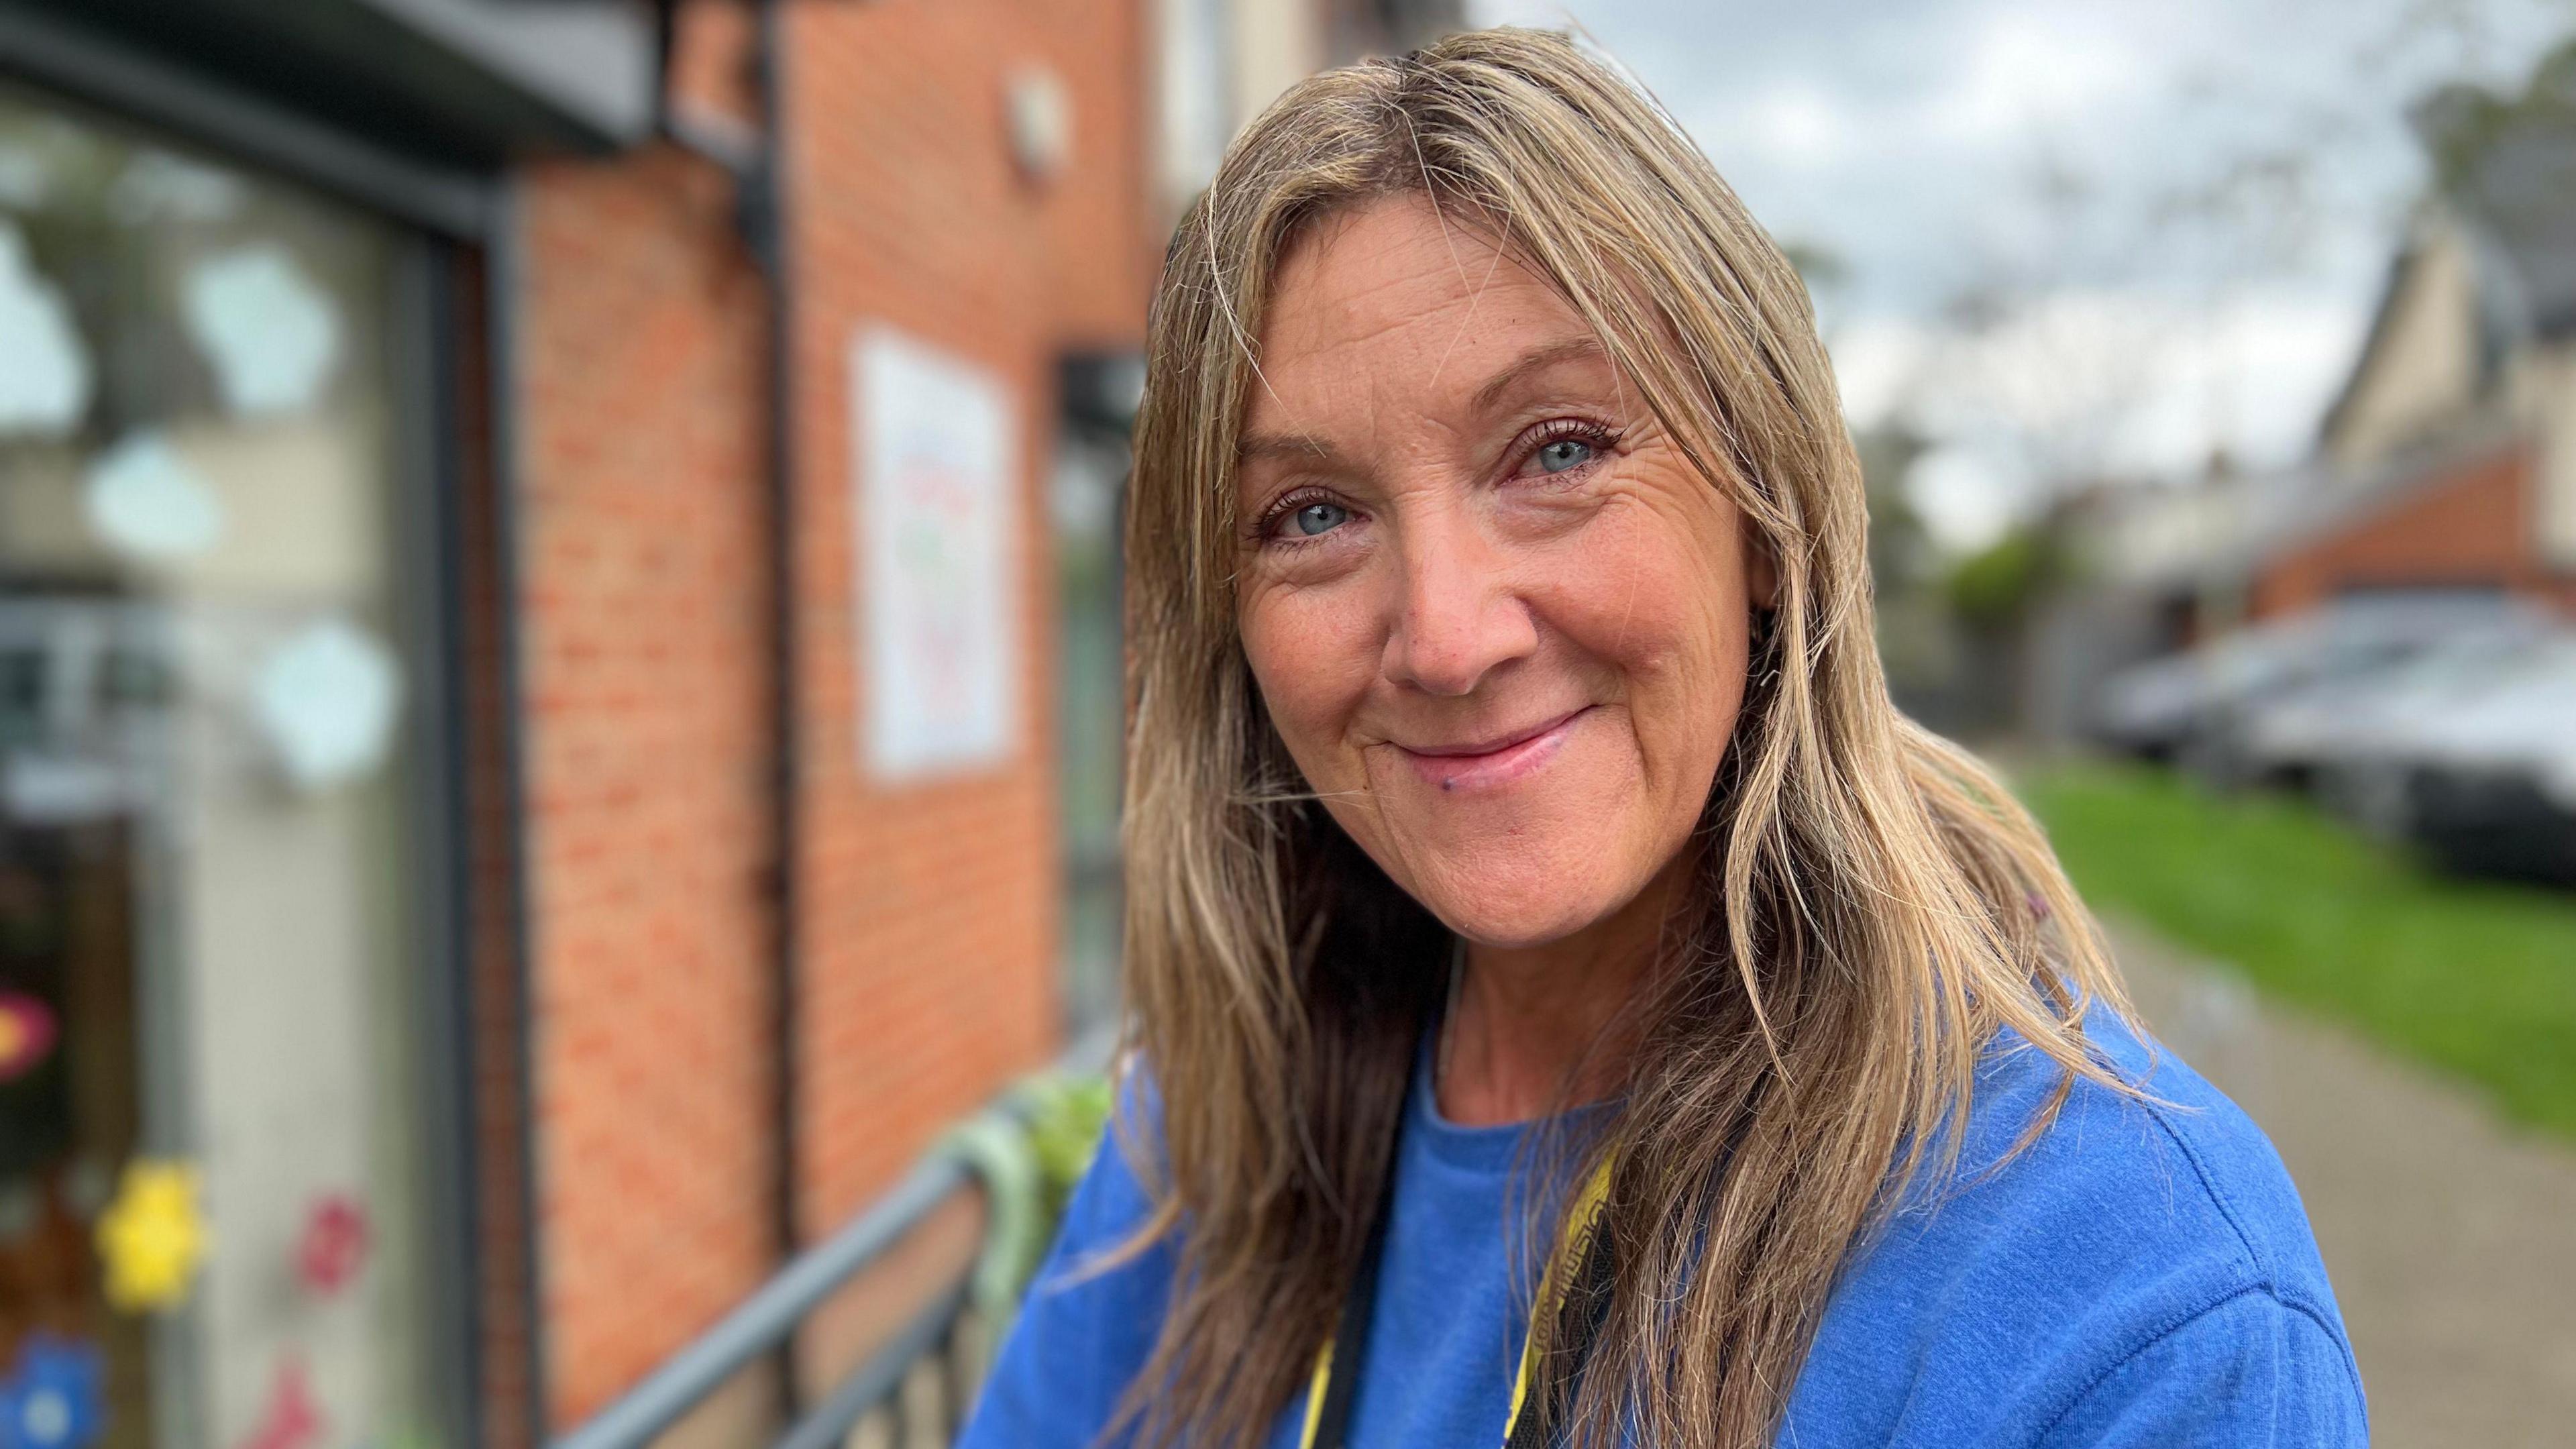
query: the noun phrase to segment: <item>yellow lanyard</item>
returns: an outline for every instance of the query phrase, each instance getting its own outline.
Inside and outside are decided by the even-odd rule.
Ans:
[[[1612,1165],[1611,1155],[1605,1154],[1571,1204],[1565,1220],[1566,1227],[1553,1246],[1520,1354],[1503,1436],[1507,1447],[1538,1374],[1543,1351],[1542,1328],[1554,1317],[1570,1287],[1569,1277],[1581,1268],[1606,1200]],[[1335,1341],[1329,1338],[1319,1351],[1309,1389],[1299,1449],[1315,1449],[1333,1373]]]

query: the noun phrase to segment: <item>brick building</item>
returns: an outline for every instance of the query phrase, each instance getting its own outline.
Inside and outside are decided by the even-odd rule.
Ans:
[[[2275,617],[2355,594],[2511,596],[2576,613],[2576,119],[2576,50],[2564,50],[2541,66],[2526,95],[2506,99],[2458,89],[2431,96],[2413,113],[2436,179],[2397,248],[2367,334],[2320,428],[2315,454],[2303,468],[2264,478],[2225,477],[2166,498],[2128,518],[2120,544],[2131,573],[2154,577],[2219,619]]]
[[[2250,572],[2247,604],[2255,616],[2293,611],[2343,594],[2397,590],[2468,591],[2518,596],[2576,612],[2576,190],[2576,128],[2555,117],[2500,126],[2418,218],[2394,261],[2364,346],[2321,429],[2314,496],[2271,524]]]
[[[2242,473],[2218,460],[2205,477],[2168,487],[2093,489],[2068,503],[2062,523],[2095,586],[2054,603],[2041,622],[2029,667],[2030,727],[2045,737],[2069,738],[2085,727],[2106,679],[2125,665],[2201,642],[2237,626],[2355,598],[2435,607],[2528,604],[2576,618],[2576,48],[2564,48],[2540,66],[2524,95],[2510,99],[2452,90],[2430,97],[2413,113],[2435,180],[2397,244],[2369,327],[2305,462],[2280,472]]]
[[[1298,74],[1454,20],[1454,6],[1344,0],[0,0],[0,1397],[64,1386],[114,1445],[536,1444],[596,1411],[884,1189],[941,1130],[1109,1013],[1116,938],[1117,497],[1146,296],[1168,221],[1236,124]],[[778,1393],[754,1373],[698,1412],[694,1442],[754,1443]]]

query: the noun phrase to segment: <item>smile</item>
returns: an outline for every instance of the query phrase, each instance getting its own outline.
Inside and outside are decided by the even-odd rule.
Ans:
[[[1534,773],[1561,748],[1577,721],[1590,712],[1589,705],[1548,722],[1492,740],[1456,745],[1395,746],[1426,784],[1448,792],[1499,787]]]

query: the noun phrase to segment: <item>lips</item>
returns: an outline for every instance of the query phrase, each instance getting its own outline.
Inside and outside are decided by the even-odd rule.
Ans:
[[[1471,742],[1396,746],[1423,781],[1447,792],[1500,787],[1538,770],[1558,751],[1577,724],[1592,708],[1587,706],[1555,718],[1499,736]]]

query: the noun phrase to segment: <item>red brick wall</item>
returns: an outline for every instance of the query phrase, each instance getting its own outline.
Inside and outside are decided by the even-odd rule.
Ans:
[[[755,127],[759,124],[761,100],[755,68],[755,47],[758,12],[757,0],[684,0],[675,15],[673,54],[670,58],[668,81],[677,104],[695,113],[716,115],[744,126]]]
[[[1065,346],[1137,338],[1151,253],[1143,233],[1140,30],[1133,0],[887,0],[887,4],[794,7],[788,45],[798,299],[799,516],[806,755],[804,1128],[801,1221],[809,1234],[840,1220],[885,1186],[940,1128],[1048,1054],[1057,1034],[1054,951],[1058,868],[1049,764],[1053,686],[1043,475],[1053,423],[1052,363]],[[854,328],[878,320],[992,370],[1016,393],[1027,468],[1020,583],[1027,665],[1019,750],[1007,768],[959,781],[888,790],[864,777],[856,751],[863,693],[853,601],[848,351]],[[1041,191],[1018,176],[1004,136],[1004,77],[1024,64],[1045,64],[1069,86],[1074,104],[1074,157],[1065,176]]]
[[[885,0],[788,5],[787,95],[797,316],[793,333],[802,760],[799,1220],[807,1237],[827,1231],[882,1190],[940,1130],[1056,1049],[1057,868],[1051,752],[1054,650],[1043,487],[1053,423],[1054,360],[1069,347],[1136,345],[1157,242],[1146,230],[1142,0]],[[768,545],[764,484],[765,294],[731,230],[729,183],[711,167],[660,147],[609,163],[553,163],[523,175],[521,338],[523,634],[544,1333],[555,1422],[574,1423],[701,1329],[775,1266],[768,978],[771,968]],[[992,370],[1015,394],[1025,467],[1019,579],[1026,672],[1018,750],[1002,768],[935,784],[889,789],[863,774],[850,511],[849,340],[877,320]],[[1003,128],[1005,75],[1044,63],[1071,92],[1075,157],[1052,187],[1032,186],[1012,165]],[[744,26],[717,4],[684,15],[681,86],[707,108],[740,113]]]
[[[2576,578],[2545,567],[2535,533],[2534,510],[2538,482],[2534,455],[2519,443],[2455,465],[2442,477],[2274,558],[2256,577],[2250,612],[2258,618],[2301,610],[2352,590],[2403,587],[2491,586],[2576,610]]]
[[[710,166],[658,149],[611,166],[551,165],[523,176],[519,335],[521,620],[543,1328],[555,1422],[567,1424],[648,1368],[755,1285],[774,1264],[768,1010],[772,928],[768,557],[763,469],[764,293],[733,232],[730,184]]]

